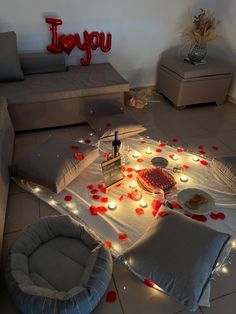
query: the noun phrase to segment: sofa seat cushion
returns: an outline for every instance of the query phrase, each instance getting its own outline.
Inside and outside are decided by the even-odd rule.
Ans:
[[[80,313],[86,314],[91,312],[96,306],[105,292],[110,282],[112,271],[112,259],[109,250],[92,236],[89,231],[73,219],[68,216],[52,216],[43,218],[33,225],[29,226],[15,243],[10,251],[7,266],[6,275],[7,285],[10,293],[13,299],[21,313],[61,313],[65,314]]]
[[[128,89],[128,84],[112,66],[108,63],[105,64],[95,64],[87,67],[81,66],[71,66],[68,71],[64,72],[39,74],[27,75],[24,81],[22,82],[0,83],[0,95],[6,95],[9,105],[34,103],[52,101],[71,98],[106,94],[119,92]]]
[[[11,171],[14,176],[43,186],[57,193],[61,192],[65,187],[69,184],[99,156],[99,149],[93,145],[82,144],[75,141],[61,138],[56,138],[52,137],[45,142],[32,149],[31,151],[28,151],[22,155],[15,161],[11,167]]]

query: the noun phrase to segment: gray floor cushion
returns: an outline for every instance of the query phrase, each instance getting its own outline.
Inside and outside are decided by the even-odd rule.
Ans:
[[[52,216],[43,218],[35,224],[28,227],[14,245],[10,251],[8,259],[6,274],[7,285],[10,293],[18,309],[23,313],[45,314],[54,313],[61,313],[66,314],[79,313],[83,314],[90,313],[96,306],[104,294],[110,281],[112,272],[112,259],[109,250],[101,243],[94,239],[86,229],[73,219],[68,216]]]

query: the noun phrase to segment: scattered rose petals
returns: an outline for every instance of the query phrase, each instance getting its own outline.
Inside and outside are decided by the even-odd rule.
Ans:
[[[84,159],[84,155],[81,153],[75,153],[74,156],[75,159],[80,161]]]
[[[70,147],[73,149],[71,150],[79,150],[79,146],[75,145],[74,145]]]
[[[106,191],[105,184],[101,183],[99,185],[98,183],[98,188],[100,191],[101,192],[105,194],[106,194]]]
[[[112,126],[112,124],[108,122],[106,125],[106,128],[111,128]]]
[[[70,195],[66,195],[64,198],[64,199],[66,202],[70,202],[72,200],[72,196]]]
[[[94,194],[98,193],[98,190],[97,189],[93,189],[89,192],[92,194]]]
[[[122,165],[121,168],[122,172],[126,171],[126,167]]]
[[[183,165],[183,169],[186,170],[187,170],[191,167],[187,165]]]
[[[179,140],[176,138],[171,139],[172,142],[177,142]]]
[[[121,202],[128,196],[124,195],[121,195],[119,198],[120,202]]]
[[[100,196],[95,194],[96,195],[94,195],[91,197],[95,200],[97,200],[101,197]]]
[[[161,153],[162,151],[162,149],[158,148],[156,150],[157,153]]]
[[[144,279],[144,283],[149,287],[152,287],[156,284],[151,281],[147,279]]]
[[[110,303],[114,303],[116,301],[117,297],[116,292],[114,291],[108,291],[106,297],[106,302]]]
[[[141,208],[136,208],[136,210],[135,210],[138,216],[139,215],[143,215],[144,214],[144,210]]]
[[[108,201],[108,198],[106,197],[101,197],[100,200],[100,202],[105,203],[109,202]]]
[[[94,188],[93,184],[89,184],[88,186],[87,184],[87,188],[91,190]]]
[[[90,211],[91,215],[96,216],[98,215],[98,211],[96,206],[90,206]]]
[[[168,212],[164,211],[160,211],[162,212],[158,212],[158,216],[162,218],[168,216]]]
[[[206,216],[202,215],[197,215],[195,214],[191,215],[187,214],[187,216],[191,218],[200,222],[206,222],[207,220]]]
[[[90,144],[91,142],[91,140],[89,139],[85,139],[84,142],[86,144]]]
[[[103,152],[103,157],[106,158],[107,158],[111,155],[110,154],[109,152],[105,152],[104,154]]]
[[[166,145],[166,143],[163,143],[163,142],[158,145],[161,147],[165,147]]]
[[[128,239],[128,235],[125,233],[119,233],[118,236],[119,240],[124,241]]]
[[[203,145],[199,145],[198,148],[199,150],[203,150],[204,148],[204,146]]]
[[[112,242],[108,241],[105,241],[104,244],[106,247],[111,248],[112,246]]]
[[[142,158],[138,158],[137,161],[139,163],[143,162],[143,159]]]
[[[169,158],[173,159],[173,158],[175,154],[171,154],[170,156],[169,154]]]
[[[181,209],[182,208],[180,204],[175,200],[173,200],[170,202],[172,207],[176,209]]]
[[[225,218],[225,214],[221,212],[217,213],[211,213],[210,216],[212,219],[217,220],[224,220]]]
[[[140,143],[143,144],[147,143],[145,140],[141,140]]]
[[[136,189],[137,190],[135,190],[130,193],[128,193],[128,197],[133,200],[136,201],[140,200],[142,196],[141,192],[140,191]]]
[[[130,167],[125,170],[130,173],[131,171],[132,173],[134,169]]]
[[[208,164],[209,163],[205,160],[200,160],[200,162],[203,166],[207,166]]]
[[[103,206],[98,206],[97,209],[99,213],[104,214],[107,212],[107,208]]]
[[[152,214],[155,218],[158,212],[158,210],[154,210],[153,209]]]
[[[219,147],[214,145],[213,147],[212,145],[212,149],[215,150],[219,150]]]
[[[132,179],[133,178],[133,174],[129,174],[128,173],[127,178]]]
[[[156,200],[154,199],[151,204],[152,208],[158,211],[161,206],[163,203],[162,201],[158,200]]]
[[[200,155],[205,155],[207,153],[205,151],[201,150],[198,152]]]
[[[184,149],[182,148],[177,148],[177,152],[180,153],[184,152]]]

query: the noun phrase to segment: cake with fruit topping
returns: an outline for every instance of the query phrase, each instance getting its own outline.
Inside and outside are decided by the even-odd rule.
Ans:
[[[159,167],[154,167],[156,168],[147,169],[143,169],[138,172],[138,179],[144,188],[151,192],[155,192],[157,189],[161,189],[164,191],[170,190],[175,184],[176,183],[173,177],[166,171],[163,168]]]

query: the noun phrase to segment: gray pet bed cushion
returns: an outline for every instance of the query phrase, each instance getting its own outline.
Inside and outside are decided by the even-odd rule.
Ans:
[[[221,157],[213,159],[211,167],[218,177],[225,182],[230,189],[235,193],[236,193],[236,156],[224,156],[226,157]]]
[[[93,238],[88,231],[73,219],[68,216],[53,216],[43,218],[35,224],[28,227],[14,245],[10,251],[7,266],[6,278],[9,291],[14,301],[19,309],[22,313],[46,314],[55,313],[61,313],[65,314],[78,313],[84,314],[89,313],[95,308],[105,292],[110,282],[112,271],[112,259],[109,250],[102,244]]]

